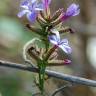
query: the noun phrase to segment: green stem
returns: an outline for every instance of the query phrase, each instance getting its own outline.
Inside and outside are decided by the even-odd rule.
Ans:
[[[39,74],[39,86],[42,96],[44,96],[44,85],[45,71],[46,67],[48,63],[47,60],[46,61],[44,57],[42,60],[38,60],[37,64],[38,62]],[[42,38],[43,43],[44,41],[45,47],[46,49],[45,54],[48,52],[49,48],[49,44],[47,36],[48,36],[48,27],[46,26],[42,28],[42,33],[43,31],[45,36],[46,37]]]
[[[49,43],[47,39],[45,42],[46,50],[46,54],[49,48]]]
[[[48,63],[45,59],[44,57],[43,60],[39,60],[38,62],[39,74],[39,86],[42,96],[44,96],[44,85],[45,71],[46,67]],[[46,40],[45,44],[46,48],[46,54],[49,48],[49,42]]]
[[[38,63],[39,73],[39,87],[42,95],[44,95],[44,81],[45,73],[46,65],[46,61],[42,60],[41,59]]]

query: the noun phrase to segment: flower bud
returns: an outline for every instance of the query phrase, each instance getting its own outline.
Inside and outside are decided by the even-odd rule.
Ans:
[[[51,22],[52,26],[54,26],[54,27],[60,24],[61,23],[62,23],[61,19],[62,15],[61,13],[60,15],[55,21]]]
[[[39,15],[37,19],[36,19],[38,23],[39,23],[41,27],[43,27],[47,25],[47,22]]]
[[[63,8],[58,10],[53,14],[53,15],[50,21],[51,21],[51,22],[55,20],[62,14]]]
[[[64,27],[66,28],[61,28],[63,29],[59,30],[60,34],[65,33],[72,33],[73,34],[74,33],[73,29],[69,28],[70,27]]]
[[[71,60],[67,59],[65,59],[64,62],[64,64],[70,64],[71,62]]]
[[[48,66],[61,66],[66,65],[71,63],[71,60],[66,59],[64,60],[49,60],[48,62]]]

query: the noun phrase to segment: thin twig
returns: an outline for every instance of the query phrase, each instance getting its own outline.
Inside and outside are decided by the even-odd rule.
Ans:
[[[51,96],[54,96],[59,92],[63,90],[68,87],[72,87],[72,84],[69,83],[57,89],[53,92]]]
[[[96,87],[96,80],[91,80],[79,77],[70,75],[57,72],[48,70],[46,70],[46,74],[49,76],[64,80],[78,84],[80,84],[90,86]],[[14,68],[27,71],[34,72],[38,73],[38,68],[35,68],[31,66],[26,66],[28,65],[14,63],[0,60],[0,66],[5,67]]]
[[[41,93],[39,91],[38,93],[32,94],[32,96],[40,95]]]

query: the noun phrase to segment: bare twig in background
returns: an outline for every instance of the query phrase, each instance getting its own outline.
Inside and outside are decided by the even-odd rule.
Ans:
[[[91,80],[79,77],[65,74],[53,71],[47,70],[46,69],[46,74],[49,76],[64,80],[74,83],[79,84],[90,86],[96,87],[96,80]],[[0,60],[0,66],[5,67],[14,68],[22,70],[31,71],[29,72],[34,72],[38,73],[38,68],[35,68],[31,66],[26,66],[28,65],[14,63]]]
[[[77,33],[82,34],[88,36],[96,36],[96,26],[92,24],[87,24],[77,21],[79,22],[76,22],[72,23],[74,22],[70,23],[70,24],[72,28],[76,30],[76,32],[79,32]],[[77,31],[78,30],[80,31]]]
[[[32,96],[40,95],[41,93],[40,92],[38,93],[32,94]]]
[[[53,92],[51,96],[54,96],[59,92],[63,90],[68,87],[72,87],[72,84],[69,83],[57,89]]]

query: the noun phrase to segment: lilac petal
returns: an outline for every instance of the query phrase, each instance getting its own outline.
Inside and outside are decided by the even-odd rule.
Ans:
[[[71,49],[69,46],[68,41],[67,39],[62,39],[60,43],[59,42],[59,47],[64,51],[67,53],[71,53],[72,50]]]
[[[69,17],[78,15],[80,12],[79,5],[77,5],[74,3],[72,4],[68,7],[66,12],[62,14],[64,15],[61,17],[61,21],[63,21],[69,18]]]
[[[63,45],[68,45],[68,40],[67,39],[63,39],[61,40],[59,45],[65,44]]]
[[[44,5],[42,3],[38,3],[40,4],[37,4],[35,10],[40,11],[44,10]]]
[[[74,3],[72,4],[67,8],[66,15],[69,16],[75,16],[79,14],[80,12],[79,5],[77,5]]]
[[[80,9],[79,9],[72,15],[74,16],[78,15],[80,13]]]
[[[20,18],[28,12],[30,11],[27,10],[22,10],[24,11],[21,11],[16,15]]]
[[[51,0],[43,0],[41,1],[45,4],[48,4],[48,6],[51,2]]]
[[[51,2],[51,0],[42,0],[43,4],[44,4],[45,8],[47,8]]]
[[[23,6],[27,6],[28,5],[28,1],[30,0],[26,0],[20,3],[22,4],[19,5]]]
[[[32,3],[34,3],[38,0],[31,0]]]
[[[57,39],[55,35],[51,35],[53,36],[49,36],[48,38],[51,43],[55,45],[58,45],[58,43]]]
[[[24,0],[26,1],[21,2],[20,7],[27,9],[28,9],[29,1],[30,0]]]
[[[48,0],[48,4],[52,3],[51,2],[51,0]]]
[[[34,10],[33,12],[29,12],[27,15],[27,17],[30,22],[34,22],[36,20],[37,14]]]
[[[26,6],[30,4],[28,3],[32,3],[32,4],[36,2],[38,0],[23,0],[25,1],[21,2],[21,6]]]
[[[58,46],[66,53],[69,54],[72,52],[71,46],[70,48],[69,45],[65,44],[66,45],[63,44]]]
[[[55,34],[56,41],[59,43],[60,41],[60,36],[59,32],[55,29],[51,29],[51,32]]]

